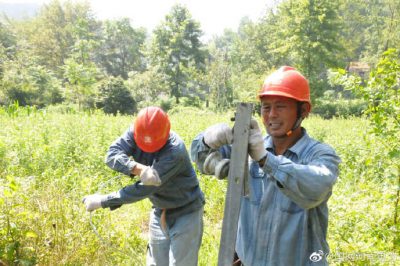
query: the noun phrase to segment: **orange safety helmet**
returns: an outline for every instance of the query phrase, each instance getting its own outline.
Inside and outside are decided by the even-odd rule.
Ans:
[[[311,105],[309,85],[307,79],[294,68],[289,66],[282,66],[266,78],[262,88],[258,95],[260,99],[265,96],[271,95],[272,96],[281,96],[291,98],[301,102],[307,102]]]
[[[137,117],[134,123],[134,139],[136,143],[140,149],[146,152],[155,152],[161,149],[166,143],[169,137],[170,127],[170,122],[168,116],[161,108],[157,107],[146,107],[139,112]]]

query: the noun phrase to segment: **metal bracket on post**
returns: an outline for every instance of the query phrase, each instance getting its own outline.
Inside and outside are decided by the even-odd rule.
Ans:
[[[237,234],[237,230],[239,217],[242,194],[245,193],[245,179],[248,174],[248,140],[252,110],[252,104],[248,103],[238,103],[235,115],[235,121],[233,133],[233,140],[228,179],[228,187],[226,196],[223,222],[218,261],[218,266],[231,266],[233,261]]]

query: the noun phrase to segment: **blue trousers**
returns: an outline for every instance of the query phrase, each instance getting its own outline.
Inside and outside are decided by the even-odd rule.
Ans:
[[[196,266],[198,263],[198,254],[202,240],[203,228],[203,217],[204,209],[202,208],[197,211],[184,215],[175,219],[169,219],[167,214],[166,221],[166,225],[163,229],[161,218],[156,216],[153,209],[150,215],[149,234],[149,244],[146,263],[147,266]]]

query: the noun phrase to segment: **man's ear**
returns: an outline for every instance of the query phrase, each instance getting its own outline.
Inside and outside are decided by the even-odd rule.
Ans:
[[[303,102],[301,106],[301,116],[303,119],[307,117],[308,117],[309,114],[311,110],[311,104],[308,102]]]

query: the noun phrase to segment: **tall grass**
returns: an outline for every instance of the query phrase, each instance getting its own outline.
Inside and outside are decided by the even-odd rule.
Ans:
[[[4,263],[20,265],[144,265],[147,240],[148,216],[151,206],[148,200],[124,206],[114,211],[106,209],[96,210],[90,218],[81,201],[84,195],[98,192],[107,193],[118,189],[134,181],[111,170],[104,163],[104,156],[109,145],[133,122],[133,117],[105,115],[99,112],[85,113],[61,113],[15,108],[11,110],[0,109],[0,256]],[[396,239],[398,231],[392,220],[394,194],[396,190],[391,178],[391,166],[385,165],[385,159],[379,156],[382,149],[377,139],[373,150],[369,149],[371,141],[363,132],[368,125],[365,120],[358,118],[323,120],[317,117],[310,117],[304,124],[310,135],[333,146],[343,160],[340,178],[334,189],[330,204],[329,242],[331,247],[332,264],[361,265],[369,264],[387,265],[397,259],[400,249]],[[216,265],[217,261],[226,187],[226,182],[198,173],[201,186],[206,195],[205,218],[205,229],[200,254],[200,265]],[[172,127],[184,140],[188,149],[195,135],[213,123],[226,122],[232,125],[230,118],[234,113],[217,114],[193,109],[183,109],[170,113]],[[348,254],[373,254],[355,259]],[[347,254],[345,259],[338,258],[338,254]],[[385,254],[384,261],[378,255]],[[98,231],[97,236],[92,226]]]

